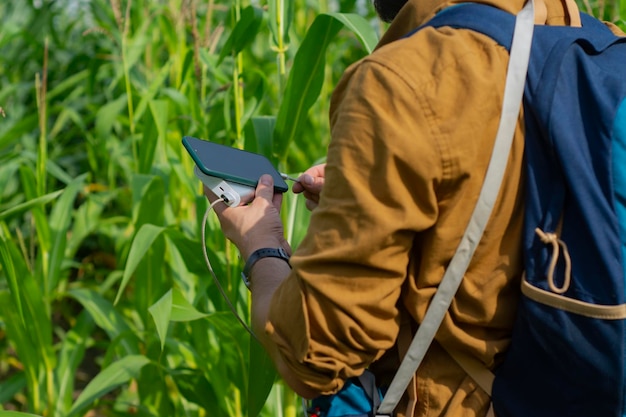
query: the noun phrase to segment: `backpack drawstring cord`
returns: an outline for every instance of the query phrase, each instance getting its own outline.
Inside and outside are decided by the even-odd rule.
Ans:
[[[553,249],[552,253],[552,257],[547,274],[548,284],[552,292],[559,294],[563,294],[568,290],[571,280],[571,258],[566,244],[554,233],[546,233],[536,227],[535,232],[544,244],[551,244]],[[562,247],[563,259],[565,263],[565,268],[563,285],[559,288],[554,281],[554,273],[559,256],[561,251],[559,247]]]

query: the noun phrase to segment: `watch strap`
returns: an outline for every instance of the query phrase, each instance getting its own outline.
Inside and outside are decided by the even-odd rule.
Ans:
[[[282,248],[262,248],[253,252],[250,256],[246,262],[242,272],[242,279],[247,287],[250,288],[250,279],[249,279],[251,270],[255,263],[261,259],[271,257],[282,259],[288,263],[290,258],[289,254]]]

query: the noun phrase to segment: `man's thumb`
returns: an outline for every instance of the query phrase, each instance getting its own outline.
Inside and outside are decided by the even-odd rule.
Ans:
[[[256,189],[256,196],[265,198],[271,201],[274,193],[273,187],[274,183],[272,176],[268,174],[265,174],[260,177],[259,182]]]

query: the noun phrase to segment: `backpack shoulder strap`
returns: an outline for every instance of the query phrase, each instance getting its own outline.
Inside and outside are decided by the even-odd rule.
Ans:
[[[463,237],[443,277],[438,289],[414,338],[390,386],[376,415],[380,417],[391,416],[402,395],[423,359],[445,315],[465,273],[491,214],[492,209],[498,195],[519,115],[524,89],[534,26],[534,0],[529,0],[525,7],[516,17],[511,48],[512,52],[507,73],[501,118],[486,176],[477,203]],[[467,20],[473,13],[466,13],[470,4],[459,8]],[[455,9],[443,13],[453,13]]]
[[[437,28],[445,26],[457,29],[468,29],[486,35],[508,50],[510,50],[513,37],[513,32],[516,16],[495,7],[476,3],[461,3],[443,9],[430,20],[407,35],[407,37],[426,27],[432,27]]]

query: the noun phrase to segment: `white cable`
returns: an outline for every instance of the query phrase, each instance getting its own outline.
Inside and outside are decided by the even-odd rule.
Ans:
[[[221,295],[227,303],[230,309],[237,319],[253,338],[258,339],[251,329],[243,320],[239,315],[232,303],[226,294],[211,265],[208,255],[206,245],[206,227],[209,214],[216,204],[225,201],[221,198],[214,201],[207,209],[204,215],[201,232],[203,253],[205,262]]]
[[[203,254],[205,262],[219,291],[224,299],[227,303],[231,311],[242,325],[249,333],[253,337],[260,343],[260,342],[252,330],[243,320],[239,315],[224,290],[213,269],[208,256],[206,245],[206,227],[209,214],[216,204],[225,200],[223,198],[219,198],[212,203],[207,209],[203,217],[201,234],[202,238],[202,242]],[[303,412],[305,416],[308,414],[307,400],[301,397]]]

